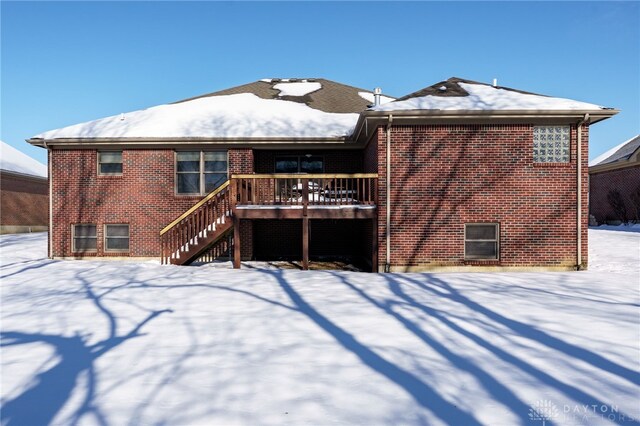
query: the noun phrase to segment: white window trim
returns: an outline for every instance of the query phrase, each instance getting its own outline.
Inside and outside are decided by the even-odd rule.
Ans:
[[[97,246],[98,238],[97,231],[98,229],[97,224],[91,223],[72,223],[71,226],[72,253],[93,253],[97,252]],[[96,242],[96,249],[77,249],[75,242],[76,237],[75,234],[75,226],[86,226],[88,225],[96,227],[96,237],[77,237],[80,238],[87,239],[91,239],[95,238]]]
[[[464,223],[464,259],[467,261],[495,261],[500,260],[500,224],[496,222],[473,222],[469,223]],[[496,257],[492,258],[467,257],[466,248],[466,242],[491,242],[496,243]],[[467,228],[470,224],[471,226],[478,225],[491,225],[495,226],[496,230],[496,239],[479,239],[467,240]]]
[[[131,237],[130,239],[131,231],[130,224],[126,223],[110,223],[103,225],[103,242],[104,252],[115,253],[129,253],[131,245]],[[126,238],[129,242],[129,249],[109,249],[107,243],[107,238],[116,239],[124,239]],[[107,226],[127,226],[129,232],[128,233],[127,237],[120,236],[116,236],[108,237],[107,232]]]

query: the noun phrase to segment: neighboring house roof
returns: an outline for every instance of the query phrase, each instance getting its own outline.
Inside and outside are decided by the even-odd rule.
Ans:
[[[454,78],[436,84],[398,99],[381,95],[380,105],[374,106],[374,94],[370,91],[319,78],[310,79],[266,79],[168,104],[113,116],[45,132],[31,138],[29,142],[35,145],[44,146],[43,142],[69,144],[93,142],[102,144],[153,141],[164,143],[175,143],[181,141],[216,141],[246,143],[253,141],[325,141],[338,143],[350,140],[362,141],[361,136],[368,137],[370,128],[392,112],[399,120],[428,119],[448,111],[448,115],[454,118],[502,114],[510,119],[515,115],[540,118],[551,116],[573,119],[586,112],[591,113],[591,123],[613,116],[617,111],[591,104],[559,98],[555,98]]]
[[[626,167],[632,165],[639,164],[640,146],[640,135],[637,135],[632,138],[598,156],[589,162],[590,171],[600,171]]]
[[[8,144],[0,140],[0,169],[3,171],[8,171],[14,173],[39,177],[47,178],[47,166],[30,157]]]
[[[521,111],[596,110],[606,110],[611,109],[593,104],[562,98],[551,97],[522,91],[504,87],[491,85],[453,77],[385,104],[369,108],[374,111],[436,110],[492,111],[501,111],[516,110]]]

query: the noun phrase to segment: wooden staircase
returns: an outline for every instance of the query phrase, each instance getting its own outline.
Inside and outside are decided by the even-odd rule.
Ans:
[[[229,231],[233,228],[232,211],[232,202],[229,181],[227,181],[168,225],[160,232],[161,242],[161,263],[165,264],[186,265],[191,263],[206,252],[222,238],[227,238]]]

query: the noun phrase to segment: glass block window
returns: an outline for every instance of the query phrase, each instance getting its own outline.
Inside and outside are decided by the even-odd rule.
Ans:
[[[191,152],[176,152],[176,192],[179,194],[185,194],[204,195],[216,189],[226,181],[228,176],[227,151],[193,151]]]
[[[104,247],[105,251],[129,252],[129,225],[125,224],[107,224],[104,231],[105,245]]]
[[[570,160],[570,126],[534,126],[533,141],[533,158],[535,163],[568,163]]]
[[[98,173],[101,175],[118,175],[122,174],[123,169],[122,158],[122,151],[108,151],[106,152],[98,152]]]
[[[465,224],[465,259],[474,260],[497,260],[499,253],[499,225],[496,223],[476,223],[472,224]]]
[[[95,252],[97,249],[97,228],[95,224],[76,224],[72,226],[72,252]]]

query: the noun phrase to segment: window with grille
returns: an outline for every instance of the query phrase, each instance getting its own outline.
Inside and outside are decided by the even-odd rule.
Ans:
[[[104,229],[105,251],[129,252],[129,225],[125,224],[107,224]]]
[[[472,224],[465,224],[465,259],[474,260],[497,260],[499,256],[499,225],[496,223],[476,223]]]
[[[95,252],[97,249],[97,226],[94,224],[74,224],[72,227],[72,252]]]
[[[204,195],[214,190],[221,185],[227,180],[228,172],[227,151],[192,151],[190,152],[176,152],[176,192],[179,194],[185,194]]]
[[[122,151],[102,151],[98,153],[98,174],[103,175],[121,175],[123,171],[122,155]]]
[[[533,133],[533,158],[535,163],[568,163],[570,160],[570,126],[534,126]]]

